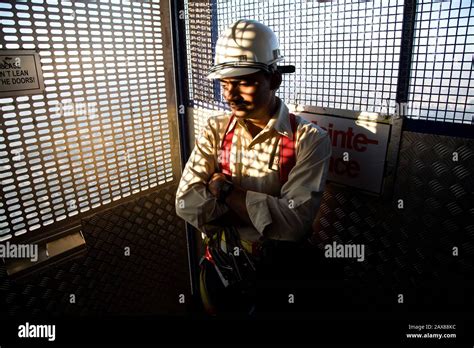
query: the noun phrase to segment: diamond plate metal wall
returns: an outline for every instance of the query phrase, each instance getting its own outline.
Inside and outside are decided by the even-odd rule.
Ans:
[[[329,242],[365,244],[366,259],[362,262],[347,261],[345,268],[346,279],[365,290],[369,289],[373,291],[352,294],[354,303],[371,304],[394,302],[396,293],[410,294],[405,299],[413,304],[431,306],[434,301],[440,306],[461,306],[474,303],[473,291],[474,285],[474,211],[472,196],[474,185],[474,140],[409,132],[403,132],[394,196],[392,200],[386,201],[351,190],[330,185],[324,195],[319,219],[314,226],[315,233],[310,240],[321,248]],[[459,248],[459,256],[453,256],[453,247]],[[453,161],[453,153],[457,153],[458,161]],[[398,208],[402,201],[403,209]]]
[[[49,316],[63,316],[125,314],[175,314],[184,313],[185,308],[183,304],[179,304],[179,295],[184,294],[186,298],[190,299],[186,242],[183,221],[176,216],[174,205],[176,186],[169,186],[150,194],[113,208],[82,221],[84,235],[88,249],[85,256],[60,266],[53,268],[24,282],[9,280],[2,265],[0,272],[0,315],[19,316],[26,318]],[[75,303],[71,303],[71,295],[75,295]]]

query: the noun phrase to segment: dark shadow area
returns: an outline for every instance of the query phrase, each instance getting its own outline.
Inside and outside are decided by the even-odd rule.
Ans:
[[[179,304],[179,294],[185,295],[185,299],[190,300],[186,241],[183,221],[175,215],[174,203],[176,186],[169,186],[150,194],[95,215],[91,218],[83,220],[82,229],[87,245],[87,252],[85,256],[50,269],[29,279],[11,280],[2,265],[0,280],[0,314],[2,318],[15,317],[23,319],[92,316],[97,317],[111,315],[182,315],[186,312],[186,304]]]

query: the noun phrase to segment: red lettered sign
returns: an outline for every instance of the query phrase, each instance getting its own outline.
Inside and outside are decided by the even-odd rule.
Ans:
[[[330,165],[328,177],[329,180],[378,194],[382,193],[382,188],[386,158],[390,133],[390,124],[369,120],[358,120],[353,118],[336,116],[320,115],[304,112],[299,115],[317,125],[327,131],[331,139],[332,147],[332,156],[330,160]]]

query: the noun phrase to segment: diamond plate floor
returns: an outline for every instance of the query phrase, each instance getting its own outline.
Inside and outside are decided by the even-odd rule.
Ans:
[[[4,267],[0,271],[0,298],[4,299],[2,313],[28,317],[43,316],[133,314],[181,314],[185,309],[178,301],[180,293],[190,299],[186,241],[183,221],[175,215],[174,202],[176,187],[170,186],[128,203],[123,204],[83,221],[83,232],[87,245],[87,252],[85,256],[49,270],[25,283],[7,279]],[[75,298],[75,303],[70,303],[72,294]],[[129,251],[129,256],[124,255]]]

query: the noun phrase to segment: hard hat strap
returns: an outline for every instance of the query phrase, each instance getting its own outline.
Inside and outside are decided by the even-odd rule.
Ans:
[[[223,69],[230,68],[254,68],[263,70],[267,72],[271,72],[271,70],[270,66],[264,63],[254,62],[239,61],[235,61],[233,62],[229,62],[218,64],[212,67],[210,70],[211,73],[216,72]]]

